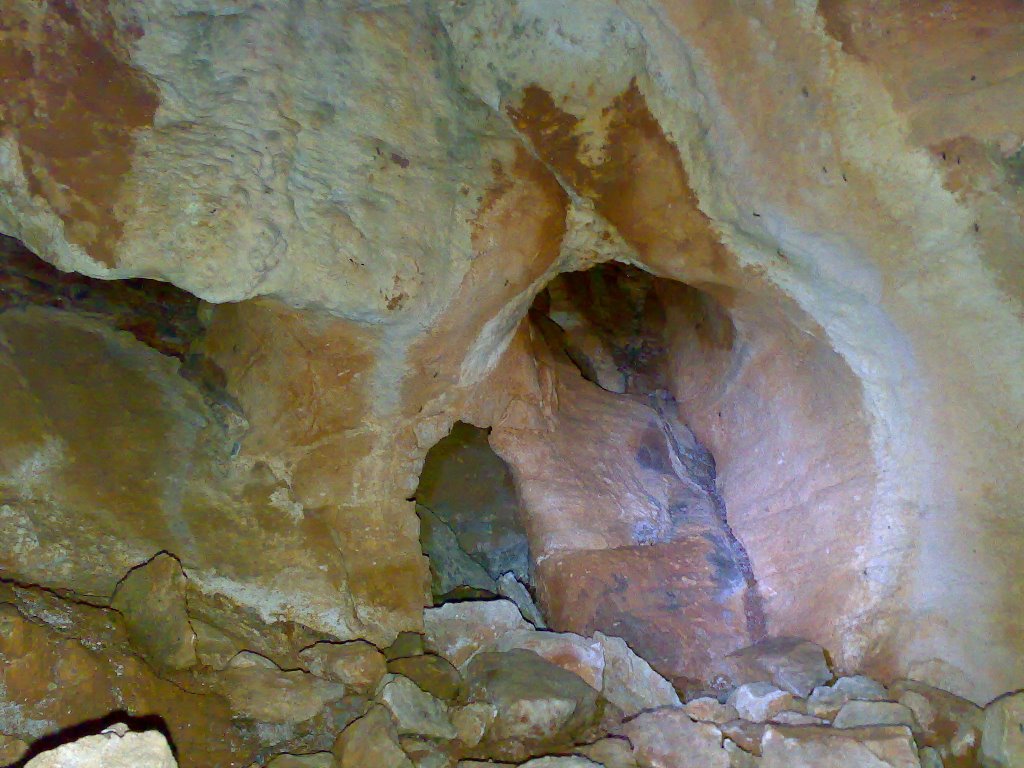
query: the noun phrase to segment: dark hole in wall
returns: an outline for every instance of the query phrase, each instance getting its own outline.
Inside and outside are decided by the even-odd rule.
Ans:
[[[432,589],[436,601],[499,592],[498,579],[510,572],[523,584],[530,584],[530,552],[521,518],[520,504],[510,470],[488,444],[488,430],[457,421],[451,431],[428,452],[415,496],[421,524],[421,544],[431,563]]]

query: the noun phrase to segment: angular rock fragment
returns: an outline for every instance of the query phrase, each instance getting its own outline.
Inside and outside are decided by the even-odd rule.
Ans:
[[[913,711],[904,705],[893,702],[859,701],[848,701],[842,708],[833,721],[833,727],[841,729],[869,726],[904,725],[916,733],[920,731],[920,727],[914,715]]]
[[[341,684],[324,680],[302,670],[282,671],[270,660],[251,652],[242,652],[235,657],[218,677],[218,690],[227,698],[235,716],[271,723],[293,724],[308,720],[320,713],[330,703],[345,696],[345,687]]]
[[[981,744],[981,759],[985,768],[1016,768],[1024,764],[1024,691],[1002,696],[989,703],[985,709],[984,727]]]
[[[757,756],[761,756],[761,743],[768,726],[764,723],[756,723],[745,720],[737,719],[720,725],[719,727],[724,736],[736,743],[740,748]]]
[[[335,741],[332,750],[340,768],[413,768],[413,764],[400,747],[396,727],[387,709],[380,705],[373,705],[364,716],[348,725],[339,735]]]
[[[300,652],[299,658],[308,670],[315,675],[339,682],[357,692],[365,693],[375,690],[381,679],[387,671],[386,658],[376,647],[365,641],[357,640],[343,643],[320,642]]]
[[[548,756],[531,760],[521,764],[520,768],[602,768],[601,765],[587,758],[578,756]]]
[[[448,661],[434,654],[423,655],[400,658],[388,662],[387,667],[388,672],[406,677],[422,690],[441,700],[452,701],[458,696],[461,680],[459,673]]]
[[[458,734],[449,717],[448,710],[444,703],[418,687],[410,680],[400,675],[388,675],[382,682],[379,694],[380,701],[390,712],[396,724],[399,736],[417,736],[430,739],[447,740],[456,738]]]
[[[199,663],[217,670],[224,669],[227,665],[242,649],[238,647],[235,641],[215,627],[203,621],[195,619],[189,619],[196,636],[195,650]]]
[[[608,737],[575,749],[578,753],[607,768],[639,768],[633,753],[632,746],[626,738],[620,737]]]
[[[451,720],[457,731],[457,737],[463,746],[470,748],[474,747],[481,741],[497,714],[497,710],[494,705],[484,702],[476,702],[454,708],[451,712]]]
[[[512,572],[506,572],[497,579],[497,591],[501,596],[513,601],[519,609],[524,619],[538,629],[546,628],[546,624],[543,616],[526,587]]]
[[[474,754],[483,754],[497,759],[522,760],[570,746],[598,720],[597,692],[578,676],[548,662],[533,652],[525,650],[514,650],[504,653],[478,653],[466,666],[464,672],[465,697],[468,703],[481,702],[494,705],[496,716]]]
[[[739,714],[735,707],[729,704],[723,704],[716,699],[709,697],[700,697],[686,703],[683,708],[687,715],[696,721],[720,724],[739,718]]]
[[[680,706],[681,702],[673,686],[632,650],[623,639],[596,632],[593,637],[604,648],[604,669],[602,694],[610,702],[621,709],[627,717],[647,709]]]
[[[754,722],[765,722],[771,719],[775,714],[794,707],[795,700],[792,694],[782,690],[770,683],[764,682],[742,684],[729,695],[727,703],[736,709],[742,719]]]
[[[490,600],[452,603],[424,610],[425,645],[427,649],[445,658],[458,669],[482,648],[502,636],[514,630],[531,630],[532,626],[525,621],[514,602],[507,600]]]
[[[122,725],[116,725],[99,734],[85,737],[40,754],[29,761],[24,768],[177,768],[177,764],[164,736],[159,731],[132,732]]]
[[[519,630],[505,634],[486,647],[488,651],[502,652],[517,649],[530,650],[550,662],[580,677],[598,692],[603,690],[605,661],[603,644],[596,639],[588,639],[573,633],[561,633],[545,631]]]
[[[771,717],[770,722],[774,724],[787,725],[829,725],[825,719],[797,711],[786,710],[777,713]]]
[[[807,703],[808,712],[814,716],[830,719],[834,718],[845,703],[852,700],[873,701],[885,701],[889,699],[889,695],[885,687],[868,677],[864,676],[849,676],[840,678],[830,686],[819,686],[814,689]]]
[[[901,704],[911,709],[920,727],[918,742],[921,746],[934,748],[947,768],[969,768],[975,764],[984,726],[985,714],[981,707],[952,693],[912,680],[899,680],[890,685],[890,695]]]
[[[901,726],[887,726],[841,729],[811,726],[768,726],[762,741],[762,755],[761,768],[920,768],[917,752],[910,730]]]
[[[642,713],[623,725],[622,730],[631,743],[638,763],[645,768],[728,768],[730,764],[729,755],[723,747],[721,733],[713,724],[693,722],[681,708],[664,708]]]
[[[431,576],[431,591],[436,601],[461,587],[467,587],[497,594],[499,586],[482,565],[477,562],[461,548],[457,536],[447,524],[426,507],[418,504],[416,510],[420,523],[420,539],[424,554],[428,557]]]
[[[418,633],[409,631],[404,631],[399,633],[393,643],[382,650],[387,661],[396,659],[420,655],[424,653],[424,636]]]
[[[178,560],[167,553],[160,553],[145,563],[131,570],[117,586],[110,604],[123,615],[130,639],[134,648],[158,670],[184,670],[197,664],[196,647],[196,635],[189,621],[186,600],[186,578]]]
[[[758,768],[761,762],[760,758],[740,748],[739,745],[730,739],[726,738],[723,742],[723,747],[729,755],[730,768]]]
[[[832,677],[823,649],[819,646],[806,640],[782,637],[767,639],[729,654],[723,661],[723,669],[736,685],[753,682],[770,682],[782,689],[802,698],[807,697],[815,687],[828,682]]]

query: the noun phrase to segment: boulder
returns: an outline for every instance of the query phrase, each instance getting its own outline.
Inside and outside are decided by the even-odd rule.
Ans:
[[[116,725],[97,735],[83,737],[40,754],[27,762],[26,768],[177,768],[177,764],[165,737],[157,731],[131,732],[124,725]]]
[[[186,577],[178,560],[167,553],[160,553],[145,563],[133,569],[118,583],[110,604],[122,614],[133,648],[158,670],[184,670],[197,664],[196,647],[196,635],[189,621],[186,600]]]
[[[776,714],[794,707],[795,701],[793,694],[782,690],[771,683],[763,682],[755,682],[741,685],[729,695],[727,703],[736,709],[742,719],[754,722],[765,722],[769,720]]]
[[[795,638],[780,637],[767,639],[729,654],[723,661],[723,672],[737,685],[753,682],[769,681],[782,689],[802,698],[806,698],[814,688],[828,682],[832,677],[823,648],[806,640]]]
[[[299,659],[310,672],[318,676],[341,683],[357,692],[364,693],[375,690],[387,670],[385,657],[376,647],[365,641],[358,640],[344,643],[320,642],[300,652]]]
[[[364,716],[348,725],[339,735],[335,741],[332,750],[340,768],[413,768],[413,764],[399,746],[397,730],[389,712],[382,705],[373,705]]]
[[[411,680],[422,690],[439,699],[453,701],[459,694],[461,678],[457,670],[446,660],[434,654],[425,654],[420,656],[413,656],[388,661],[387,668],[389,672],[406,677]]]
[[[430,739],[447,740],[456,738],[457,732],[448,715],[448,709],[443,702],[421,689],[412,681],[400,675],[388,675],[382,682],[378,698],[390,712],[396,724],[399,735],[419,736]]]
[[[723,749],[721,732],[713,725],[706,723],[696,723],[680,708],[663,708],[642,713],[623,725],[622,731],[631,742],[637,762],[645,768],[729,768],[730,762],[729,754]]]
[[[920,731],[920,727],[911,709],[901,704],[893,702],[863,701],[848,701],[842,708],[833,721],[833,727],[841,729],[854,728],[864,726],[902,725],[911,729],[915,734]]]
[[[604,654],[603,696],[610,702],[621,709],[627,717],[648,709],[680,706],[681,702],[673,686],[632,650],[623,639],[596,632],[593,637],[601,644]]]
[[[302,670],[282,671],[270,660],[251,652],[242,652],[234,657],[226,669],[219,674],[217,681],[218,690],[226,697],[235,716],[271,723],[292,724],[309,720],[321,712],[330,703],[340,699],[346,694],[344,685],[322,679]]]
[[[603,644],[595,639],[588,639],[573,633],[561,633],[545,631],[519,630],[504,635],[488,646],[487,650],[501,652],[517,649],[530,650],[550,662],[580,677],[597,691],[601,691],[603,687],[605,662]]]
[[[902,726],[885,726],[844,729],[810,726],[768,726],[763,738],[761,768],[920,768],[917,752],[910,730]]]
[[[985,717],[984,710],[975,704],[951,693],[914,680],[898,680],[890,686],[890,693],[899,703],[911,709],[920,727],[918,734],[918,743],[922,746],[934,748],[940,756],[946,768],[969,768],[976,764],[978,750],[980,746]]]
[[[445,658],[458,669],[482,648],[502,636],[516,630],[531,630],[531,626],[522,616],[517,606],[510,600],[489,600],[445,604],[438,607],[426,609],[423,615],[426,648]]]
[[[484,652],[476,655],[464,669],[465,696],[468,703],[482,702],[494,705],[497,714],[474,753],[505,760],[521,760],[571,746],[585,731],[596,723],[600,714],[597,704],[598,693],[578,676],[550,663],[531,651],[513,650],[505,653]]]
[[[739,718],[739,714],[735,707],[729,704],[724,704],[711,697],[700,697],[687,702],[682,709],[695,721],[708,722],[720,724]]]
[[[1018,692],[997,698],[986,706],[981,748],[982,765],[986,768],[1016,768],[1024,764],[1024,692]]]

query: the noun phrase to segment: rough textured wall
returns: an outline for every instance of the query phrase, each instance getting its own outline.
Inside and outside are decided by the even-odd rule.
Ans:
[[[358,632],[416,627],[426,583],[411,498],[424,454],[458,417],[485,427],[519,418],[516,401],[538,396],[522,365],[501,358],[531,353],[513,337],[535,294],[558,272],[615,257],[719,296],[756,353],[735,404],[772,403],[780,417],[767,424],[736,414],[728,436],[700,435],[724,456],[723,487],[750,529],[737,532],[773,584],[797,593],[768,600],[770,624],[797,626],[827,643],[841,626],[840,664],[913,671],[981,699],[1024,682],[1020,593],[1022,417],[1021,233],[1021,8],[1017,3],[903,3],[605,0],[259,4],[242,0],[155,0],[85,4],[16,0],[1,21],[0,228],[60,267],[103,277],[156,276],[218,303],[206,343],[250,422],[239,456],[268,467],[267,483],[286,485],[345,562]],[[799,445],[840,440],[837,480],[856,476],[854,486],[829,485],[823,520],[854,516],[859,534],[833,561],[827,545],[799,551],[804,580],[787,577],[761,523],[800,504],[770,509],[742,485],[757,467],[747,437],[791,418]],[[831,371],[850,413],[820,420],[798,413],[805,405],[832,411],[832,402],[787,370],[798,364]],[[769,472],[793,437],[765,443],[766,462],[753,479],[768,499],[807,475]],[[815,583],[838,570],[850,581],[845,601],[814,594]],[[380,591],[384,550],[402,587]],[[820,606],[817,620],[801,614],[800,602]],[[294,618],[313,627],[319,610]]]

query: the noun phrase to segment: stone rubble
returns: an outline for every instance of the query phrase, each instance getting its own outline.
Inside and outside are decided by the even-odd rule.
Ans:
[[[122,724],[115,724],[99,734],[83,737],[40,754],[28,761],[25,768],[177,768],[177,764],[165,737],[157,731],[131,732]]]

